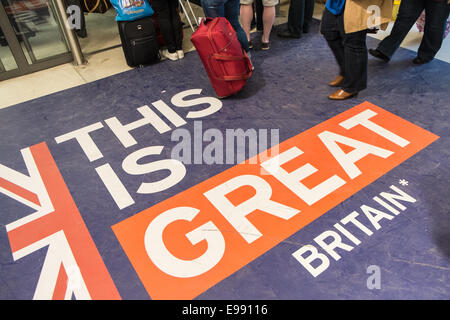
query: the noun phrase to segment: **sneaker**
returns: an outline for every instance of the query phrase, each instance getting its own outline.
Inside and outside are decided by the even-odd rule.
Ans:
[[[165,49],[161,51],[161,56],[162,56],[170,60],[174,61],[178,60],[178,56],[177,52],[171,53],[166,49]]]
[[[178,56],[178,59],[183,59],[184,57],[184,51],[182,50],[177,50],[177,52],[176,52]]]
[[[269,50],[270,48],[270,42],[262,42],[261,45],[261,50]]]

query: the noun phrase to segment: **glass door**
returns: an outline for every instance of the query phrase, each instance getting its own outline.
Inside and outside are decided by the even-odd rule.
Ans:
[[[72,57],[67,41],[61,28],[55,8],[52,2],[48,0],[0,0],[0,25],[1,29],[0,36],[0,80],[15,76],[29,73],[72,61]]]
[[[3,31],[0,26],[0,73],[2,73],[18,69],[18,67],[7,41],[4,35]]]

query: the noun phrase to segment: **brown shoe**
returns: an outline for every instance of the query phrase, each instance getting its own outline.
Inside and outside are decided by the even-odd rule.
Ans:
[[[328,96],[329,99],[334,100],[343,100],[348,99],[357,95],[358,93],[359,92],[349,93],[341,89],[340,89]]]
[[[340,76],[337,76],[335,80],[331,81],[329,84],[329,86],[333,87],[337,87],[338,86],[343,82],[344,78],[342,75],[338,75]]]

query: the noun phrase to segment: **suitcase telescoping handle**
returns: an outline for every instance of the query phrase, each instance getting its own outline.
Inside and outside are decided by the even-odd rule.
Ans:
[[[214,73],[212,66],[211,68],[210,60],[213,59],[223,61],[237,61],[244,60],[247,62],[247,66],[249,66],[249,71],[241,74],[233,75],[228,75],[218,76],[215,74],[213,74],[213,77],[219,80],[232,81],[242,80],[246,80],[250,78],[252,74],[251,68],[250,66],[251,64],[248,57],[245,55],[239,57],[237,56],[232,56],[217,54],[217,53],[209,56],[208,59],[209,69]]]

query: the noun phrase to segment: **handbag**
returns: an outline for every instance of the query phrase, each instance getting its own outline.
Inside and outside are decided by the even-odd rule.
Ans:
[[[112,6],[109,0],[83,0],[83,11],[87,13],[100,13],[102,14],[108,11],[111,7]]]

